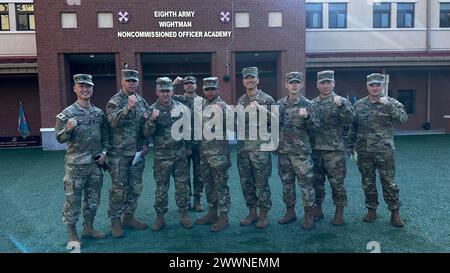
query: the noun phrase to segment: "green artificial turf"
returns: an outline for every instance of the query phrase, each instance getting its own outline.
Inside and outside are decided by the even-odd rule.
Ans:
[[[380,205],[378,209],[378,218],[371,224],[364,223],[361,219],[365,212],[364,197],[356,164],[347,158],[348,173],[345,182],[349,204],[345,210],[345,226],[337,227],[330,224],[334,211],[328,181],[326,200],[324,204],[325,219],[316,223],[312,232],[300,229],[304,211],[297,205],[297,221],[287,225],[280,225],[275,221],[284,214],[281,186],[276,167],[277,156],[273,156],[273,172],[270,180],[273,206],[270,212],[270,224],[267,229],[259,230],[253,226],[241,227],[238,222],[248,213],[240,187],[236,163],[236,151],[233,147],[229,184],[231,197],[230,226],[224,232],[214,233],[209,231],[209,226],[195,226],[190,231],[181,227],[177,210],[175,206],[173,181],[171,181],[169,196],[169,211],[166,215],[166,228],[159,232],[126,230],[126,236],[121,239],[110,238],[110,223],[107,217],[108,190],[111,184],[109,174],[105,175],[100,208],[95,223],[96,228],[109,234],[108,238],[100,241],[83,240],[82,252],[277,252],[369,252],[366,248],[367,242],[376,241],[380,243],[382,252],[450,252],[450,135],[406,136],[396,137],[397,183],[400,189],[400,198],[403,205],[400,212],[407,226],[401,229],[392,227],[389,223],[390,215],[382,198],[380,185],[378,184]],[[46,152],[36,148],[32,149],[0,149],[0,252],[66,252],[66,233],[61,218],[64,196],[62,179],[64,175],[64,151]],[[137,217],[150,224],[154,221],[155,213],[153,207],[154,183],[150,150],[144,173],[144,188],[136,213]],[[204,214],[191,212],[190,216],[195,220]],[[299,191],[297,187],[297,204],[300,204]],[[207,206],[205,198],[202,198],[203,206]],[[77,225],[80,231],[82,218]]]

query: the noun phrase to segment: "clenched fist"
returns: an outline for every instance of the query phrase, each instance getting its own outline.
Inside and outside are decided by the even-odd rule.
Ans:
[[[70,118],[67,123],[66,127],[67,131],[71,132],[72,131],[74,130],[77,125],[77,122],[75,118]]]
[[[183,78],[178,76],[173,82],[172,84],[175,85],[177,85],[181,83],[183,79]]]
[[[159,115],[159,111],[158,109],[154,109],[151,114],[151,115],[150,119],[154,121],[155,120],[156,120]]]
[[[299,111],[299,116],[305,118],[309,115],[308,114],[306,108],[300,108]]]
[[[334,102],[339,108],[342,104],[342,97],[340,96],[334,96],[333,99]]]
[[[390,104],[389,103],[389,101],[387,97],[381,97],[379,100],[380,103],[384,105]]]
[[[136,105],[138,101],[137,97],[135,96],[137,95],[132,95],[128,96],[128,102],[127,106],[128,110],[129,110],[133,109]]]

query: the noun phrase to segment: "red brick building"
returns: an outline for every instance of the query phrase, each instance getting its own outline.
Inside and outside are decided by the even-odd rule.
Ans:
[[[248,66],[258,66],[260,70],[260,87],[278,99],[283,95],[284,89],[283,82],[285,73],[294,70],[304,71],[305,55],[305,29],[304,22],[299,15],[303,13],[303,1],[292,0],[278,1],[266,0],[254,1],[240,0],[230,1],[226,0],[208,1],[201,0],[185,1],[116,1],[97,0],[87,1],[35,1],[36,35],[39,69],[40,108],[43,145],[53,146],[53,132],[46,129],[54,127],[55,115],[74,101],[71,76],[76,73],[89,73],[93,75],[95,85],[93,103],[104,110],[108,99],[120,88],[120,70],[126,65],[139,71],[142,78],[140,91],[150,104],[155,101],[154,81],[157,77],[166,76],[173,78],[177,76],[193,75],[200,79],[212,75],[220,78],[221,95],[230,105],[244,92],[241,81],[241,68]]]

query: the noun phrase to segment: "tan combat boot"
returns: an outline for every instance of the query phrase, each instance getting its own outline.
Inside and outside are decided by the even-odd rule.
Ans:
[[[125,213],[122,219],[122,226],[123,228],[127,228],[135,230],[143,230],[149,228],[147,227],[149,226],[142,222],[137,220],[132,213]]]
[[[152,226],[152,230],[155,231],[159,231],[163,229],[165,225],[164,216],[165,215],[161,213],[158,213],[155,222]]]
[[[227,227],[229,226],[228,217],[228,213],[226,212],[220,212],[219,218],[218,222],[214,224],[211,226],[210,230],[214,232],[218,232],[223,230]]]
[[[243,226],[247,226],[251,225],[256,222],[258,221],[258,217],[257,213],[256,208],[250,208],[249,210],[249,214],[242,220],[240,221],[240,225]]]
[[[391,211],[391,221],[390,221],[392,226],[397,227],[404,227],[404,223],[401,219],[399,214],[399,210],[397,209]]]
[[[194,211],[197,212],[203,212],[203,208],[201,204],[200,197],[201,196],[197,196],[195,197],[194,198]]]
[[[314,226],[314,222],[315,210],[314,206],[309,206],[311,207],[304,207],[304,218],[302,226],[303,229],[307,230],[311,230]]]
[[[80,240],[77,233],[76,228],[76,224],[68,224],[66,225],[68,236],[68,242],[74,241],[79,242],[80,242]]]
[[[121,221],[119,217],[114,217],[116,218],[111,218],[111,225],[112,237],[114,238],[118,238],[123,237],[123,231]]]
[[[215,224],[219,219],[217,215],[217,208],[213,207],[210,207],[207,214],[203,217],[195,221],[196,224],[203,225]]]
[[[268,218],[268,210],[266,209],[261,209],[260,211],[259,218],[256,224],[254,225],[258,228],[264,229],[265,228],[269,225]]]
[[[187,209],[181,209],[180,212],[180,221],[183,227],[187,229],[189,229],[193,227],[193,223],[192,222],[188,216],[187,211]]]
[[[85,217],[83,225],[82,236],[84,238],[90,238],[98,240],[101,239],[105,238],[106,236],[105,234],[94,229],[93,224],[93,218],[91,217]]]
[[[363,217],[363,221],[368,223],[373,222],[377,215],[376,210],[376,209],[368,208],[367,214]]]
[[[322,208],[322,204],[315,204],[313,208],[315,209],[313,209],[314,215],[314,221],[316,221],[320,220],[324,218],[324,216]]]
[[[296,220],[297,219],[295,209],[295,207],[291,206],[293,207],[288,206],[290,207],[286,206],[287,210],[283,217],[280,219],[278,221],[279,224],[286,224]]]
[[[344,212],[344,207],[342,206],[336,206],[336,209],[334,219],[332,220],[332,224],[336,226],[340,226],[344,224],[343,214]]]

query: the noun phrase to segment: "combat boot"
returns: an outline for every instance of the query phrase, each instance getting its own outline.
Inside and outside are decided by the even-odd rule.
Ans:
[[[250,208],[249,210],[249,214],[242,220],[240,221],[240,225],[243,226],[247,226],[251,225],[256,222],[258,221],[258,217],[257,213],[256,208]]]
[[[309,206],[311,207],[304,207],[304,218],[302,226],[303,229],[307,230],[311,230],[314,226],[314,220],[315,210],[314,206]]]
[[[201,204],[200,197],[201,196],[197,196],[195,197],[194,198],[194,211],[197,212],[203,212],[203,208]]]
[[[363,221],[369,223],[373,221],[376,217],[377,216],[376,209],[368,208],[368,210],[367,214],[363,217]]]
[[[193,223],[192,222],[188,216],[187,211],[187,209],[181,209],[180,212],[180,221],[183,227],[187,229],[189,229],[193,227]]]
[[[123,237],[123,231],[121,221],[119,217],[114,217],[116,218],[111,218],[111,225],[112,237],[114,238],[118,238]]]
[[[404,222],[401,219],[399,214],[399,210],[397,209],[391,211],[391,221],[390,221],[392,226],[397,227],[402,227],[404,226]]]
[[[201,225],[205,225],[214,224],[219,220],[217,214],[217,208],[213,207],[210,207],[207,214],[203,217],[199,219],[196,220],[195,223]]]
[[[332,224],[336,226],[340,226],[344,224],[343,214],[344,212],[344,207],[342,206],[336,206],[336,209],[334,219],[332,220]]]
[[[101,239],[105,238],[106,236],[105,234],[94,229],[93,224],[93,218],[89,217],[85,217],[83,225],[82,236],[84,238],[90,238],[98,240]]]
[[[219,219],[216,223],[211,226],[210,230],[214,232],[218,232],[223,230],[227,227],[229,226],[228,217],[228,213],[226,212],[220,212]]]
[[[76,228],[76,224],[68,224],[66,225],[67,229],[68,237],[68,242],[69,242],[73,241],[80,242],[80,240],[77,233]]]
[[[137,220],[132,213],[125,213],[122,219],[122,226],[123,228],[127,228],[135,230],[143,230],[149,228],[147,227],[149,226],[144,223]]]
[[[165,215],[161,213],[158,213],[155,222],[152,226],[152,230],[155,231],[159,231],[163,229],[165,225],[164,216]]]
[[[286,206],[287,210],[283,217],[280,219],[278,221],[279,224],[286,224],[296,220],[297,219],[296,215],[295,208],[294,206]]]
[[[266,209],[261,209],[260,211],[259,218],[256,224],[254,225],[258,228],[264,229],[265,228],[269,225],[268,218],[268,210]]]
[[[322,204],[315,204],[313,211],[314,213],[314,221],[316,221],[320,220],[324,218],[324,216],[322,208]]]

